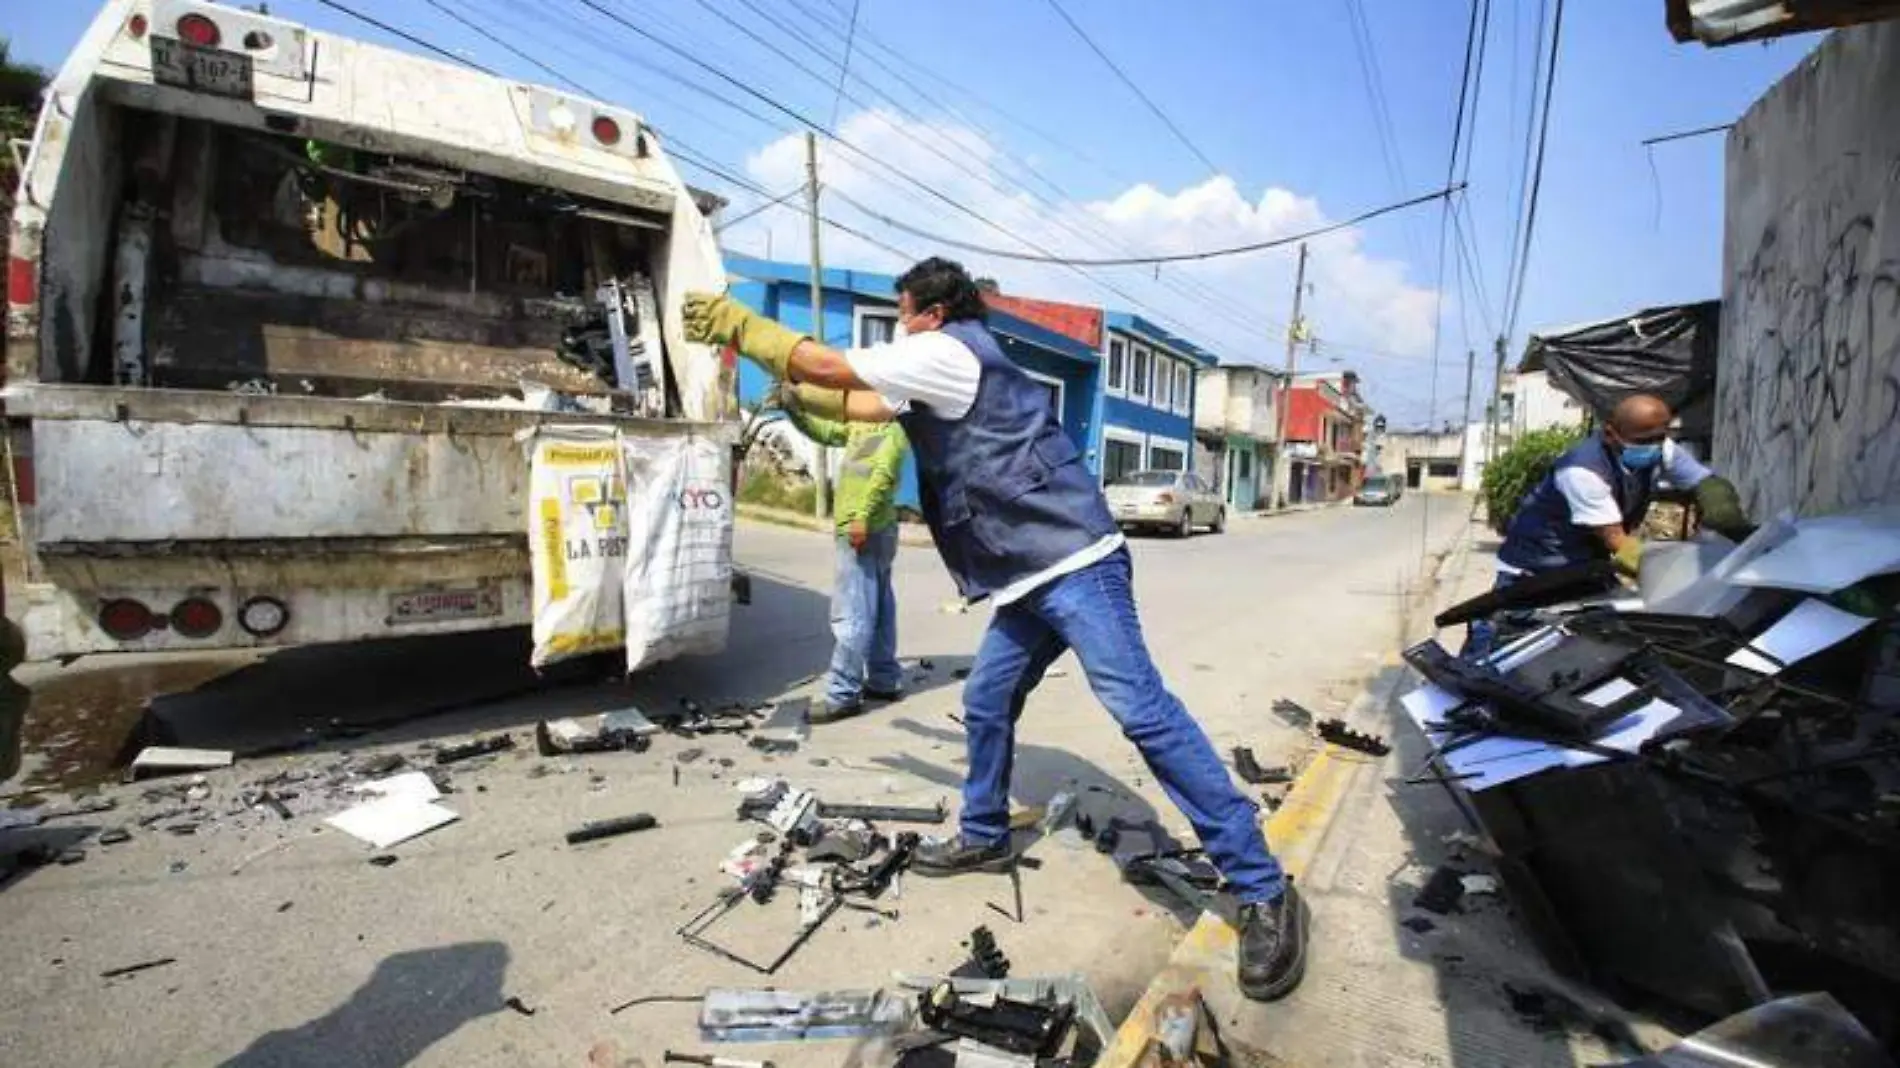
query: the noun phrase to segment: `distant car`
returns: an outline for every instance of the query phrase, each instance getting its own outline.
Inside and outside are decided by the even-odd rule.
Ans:
[[[1378,476],[1367,479],[1353,498],[1355,506],[1390,506],[1396,503],[1402,494],[1402,487],[1391,477]]]
[[[1214,533],[1222,533],[1225,527],[1225,502],[1197,475],[1186,472],[1157,470],[1132,473],[1106,487],[1107,502],[1117,523],[1125,530],[1141,528],[1167,531],[1184,538],[1190,536],[1196,526],[1205,526]]]

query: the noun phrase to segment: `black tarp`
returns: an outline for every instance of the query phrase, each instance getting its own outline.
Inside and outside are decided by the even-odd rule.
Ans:
[[[1692,440],[1709,438],[1715,382],[1720,313],[1720,301],[1642,309],[1634,314],[1529,337],[1520,371],[1546,371],[1553,386],[1578,401],[1602,421],[1622,398],[1635,392],[1655,393],[1668,401],[1681,420],[1681,436]]]

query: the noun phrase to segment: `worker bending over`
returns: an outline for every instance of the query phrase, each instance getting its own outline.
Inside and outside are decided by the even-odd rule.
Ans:
[[[1637,575],[1643,546],[1639,533],[1659,478],[1675,489],[1693,491],[1704,526],[1733,537],[1745,537],[1750,530],[1734,484],[1719,477],[1666,435],[1674,414],[1662,398],[1638,392],[1620,401],[1603,427],[1561,455],[1520,504],[1499,553],[1498,589],[1527,576],[1609,559],[1622,574]],[[1487,654],[1497,642],[1494,622],[1474,620],[1464,654],[1471,656]]]
[[[1237,790],[1203,730],[1166,687],[1145,645],[1132,593],[1131,559],[1097,482],[1062,429],[1046,390],[1005,357],[986,325],[982,293],[960,264],[931,257],[897,278],[899,336],[890,343],[840,352],[780,326],[724,296],[688,295],[686,306],[687,339],[731,345],[796,388],[797,403],[808,412],[874,422],[897,419],[918,457],[920,502],[942,559],[966,600],[989,599],[997,606],[963,690],[968,766],[958,835],[919,848],[911,869],[920,876],[1006,870],[1012,865],[1008,804],[1017,720],[1029,695],[1058,656],[1073,648],[1094,691],[1189,821],[1241,905],[1238,968],[1241,989],[1250,997],[1272,1000],[1294,989],[1303,973],[1307,918],[1298,896],[1267,847],[1254,804]]]

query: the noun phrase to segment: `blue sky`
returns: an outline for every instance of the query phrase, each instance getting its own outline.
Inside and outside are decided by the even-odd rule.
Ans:
[[[1062,0],[1069,13],[1218,168],[1217,175],[1162,125],[1065,24],[1047,0],[967,0],[958,4],[861,0],[848,100],[837,100],[834,83],[852,0],[592,0],[709,61],[800,113],[833,126],[862,153],[829,144],[821,149],[830,215],[911,256],[937,251],[930,241],[890,229],[858,207],[975,244],[1016,247],[1021,237],[1063,254],[1103,255],[1180,250],[1278,237],[1443,185],[1466,28],[1466,6],[1446,0],[1359,0],[1403,180],[1387,164],[1354,31],[1352,0],[1154,4],[1129,0]],[[1573,0],[1567,6],[1536,235],[1512,357],[1529,331],[1720,293],[1723,147],[1719,136],[1643,149],[1642,137],[1730,121],[1821,41],[1818,34],[1719,50],[1674,43],[1663,25],[1663,0]],[[1496,330],[1525,134],[1539,0],[1494,0],[1465,206],[1488,303],[1450,271],[1438,278],[1439,209],[1425,206],[1314,243],[1309,318],[1321,344],[1302,367],[1359,370],[1375,403],[1400,425],[1458,417],[1466,340],[1483,354]],[[803,155],[796,122],[572,0],[438,0],[604,96],[642,111],[669,139],[778,194],[797,184]],[[1231,360],[1280,363],[1291,294],[1291,250],[1192,267],[1068,270],[958,254],[1009,291],[1125,307],[1161,318]],[[546,82],[547,75],[449,18],[427,0],[344,0],[355,8],[512,76]],[[55,67],[93,14],[91,4],[11,1],[0,12],[17,57]],[[787,207],[728,231],[730,246],[749,253],[803,259],[805,222]],[[411,48],[312,0],[275,0],[274,15]],[[827,263],[883,269],[901,266],[902,256],[834,231],[825,237]],[[865,161],[869,155],[1008,228],[998,233]],[[734,215],[761,200],[689,165],[687,179],[732,196]],[[681,82],[741,101],[766,123]],[[763,11],[806,37],[804,42],[765,21]],[[731,22],[778,46],[763,47]]]

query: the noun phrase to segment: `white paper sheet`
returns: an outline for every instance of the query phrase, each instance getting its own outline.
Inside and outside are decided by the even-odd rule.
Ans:
[[[423,771],[411,771],[360,784],[356,789],[361,792],[383,797],[407,797],[422,801],[434,801],[442,795],[431,778]]]
[[[1496,735],[1456,747],[1441,758],[1447,774],[1469,791],[1477,792],[1555,768],[1576,768],[1603,762],[1610,758],[1600,753],[1577,750],[1532,740]],[[1612,724],[1593,744],[1632,754],[1681,713],[1677,706],[1655,699]],[[1444,713],[1465,701],[1458,694],[1429,682],[1401,697],[1401,706],[1435,745],[1444,743],[1451,734],[1425,726],[1440,721]],[[1609,704],[1635,691],[1634,685],[1619,677],[1597,687],[1581,699],[1600,706]]]
[[[1822,594],[1835,592],[1872,576],[1900,570],[1900,508],[1880,507],[1839,514],[1804,518],[1794,522],[1795,536],[1738,569],[1731,580],[1737,585],[1785,589]]]
[[[329,818],[325,822],[379,849],[386,848],[458,819],[456,813],[431,801],[398,794],[362,803]]]
[[[1777,622],[1727,658],[1727,663],[1763,675],[1777,675],[1784,665],[1790,665],[1840,643],[1871,624],[1872,619],[1844,611],[1817,599],[1806,599]]]

